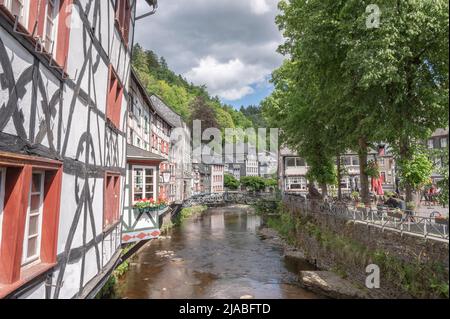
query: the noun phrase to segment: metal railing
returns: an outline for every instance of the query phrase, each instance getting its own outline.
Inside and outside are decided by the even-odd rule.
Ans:
[[[302,211],[306,214],[315,214],[317,213],[329,215],[349,220],[359,224],[363,224],[379,228],[383,231],[392,231],[400,233],[401,235],[406,234],[443,242],[449,242],[449,228],[448,219],[444,219],[437,217],[431,217],[418,216],[412,211],[395,209],[388,207],[379,205],[375,207],[368,207],[360,208],[352,206],[346,203],[335,203],[309,199],[302,195],[288,194],[284,196],[284,203],[292,209],[298,209]]]
[[[278,200],[277,194],[273,193],[255,192],[256,193],[248,192],[234,192],[229,191],[221,193],[205,193],[194,195],[188,199],[183,202],[183,207],[188,207],[198,205],[210,205],[233,204],[242,204],[247,205],[254,204],[259,201],[263,200],[270,201],[274,201]]]

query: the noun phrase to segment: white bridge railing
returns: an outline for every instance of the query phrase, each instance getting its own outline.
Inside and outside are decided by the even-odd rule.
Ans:
[[[357,223],[379,228],[383,231],[392,231],[400,233],[401,235],[406,234],[443,242],[449,242],[449,230],[448,219],[442,219],[434,217],[415,216],[413,211],[402,211],[401,213],[397,210],[384,206],[380,206],[369,208],[356,208],[343,203],[332,203],[308,199],[304,196],[286,194],[284,197],[284,203],[292,209],[298,209],[302,211],[306,214],[317,214],[315,213],[325,214],[347,219]]]

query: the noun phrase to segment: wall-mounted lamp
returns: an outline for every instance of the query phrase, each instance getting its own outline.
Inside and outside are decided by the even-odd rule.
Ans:
[[[170,183],[171,175],[170,171],[166,171],[162,173],[163,180],[164,184],[166,184]]]
[[[156,0],[144,0],[146,1],[148,5],[152,7],[152,11],[148,12],[148,13],[138,16],[135,20],[137,21],[141,19],[145,18],[152,15],[156,13],[158,6],[158,1]]]

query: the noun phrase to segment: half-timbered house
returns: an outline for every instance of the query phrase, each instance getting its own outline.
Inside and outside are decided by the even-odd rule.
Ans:
[[[131,0],[0,0],[0,297],[21,298],[84,298],[93,296],[108,277],[119,259],[121,240],[121,215],[124,199],[122,195],[126,174],[126,130],[130,61],[134,30],[136,1]]]

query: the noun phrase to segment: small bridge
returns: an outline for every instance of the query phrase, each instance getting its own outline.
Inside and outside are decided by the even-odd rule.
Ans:
[[[203,205],[211,207],[223,206],[236,204],[247,205],[252,205],[257,204],[263,202],[267,204],[273,203],[274,205],[282,198],[276,193],[250,192],[233,192],[229,192],[219,193],[206,193],[195,195],[184,201],[182,206],[185,208],[199,205]]]

